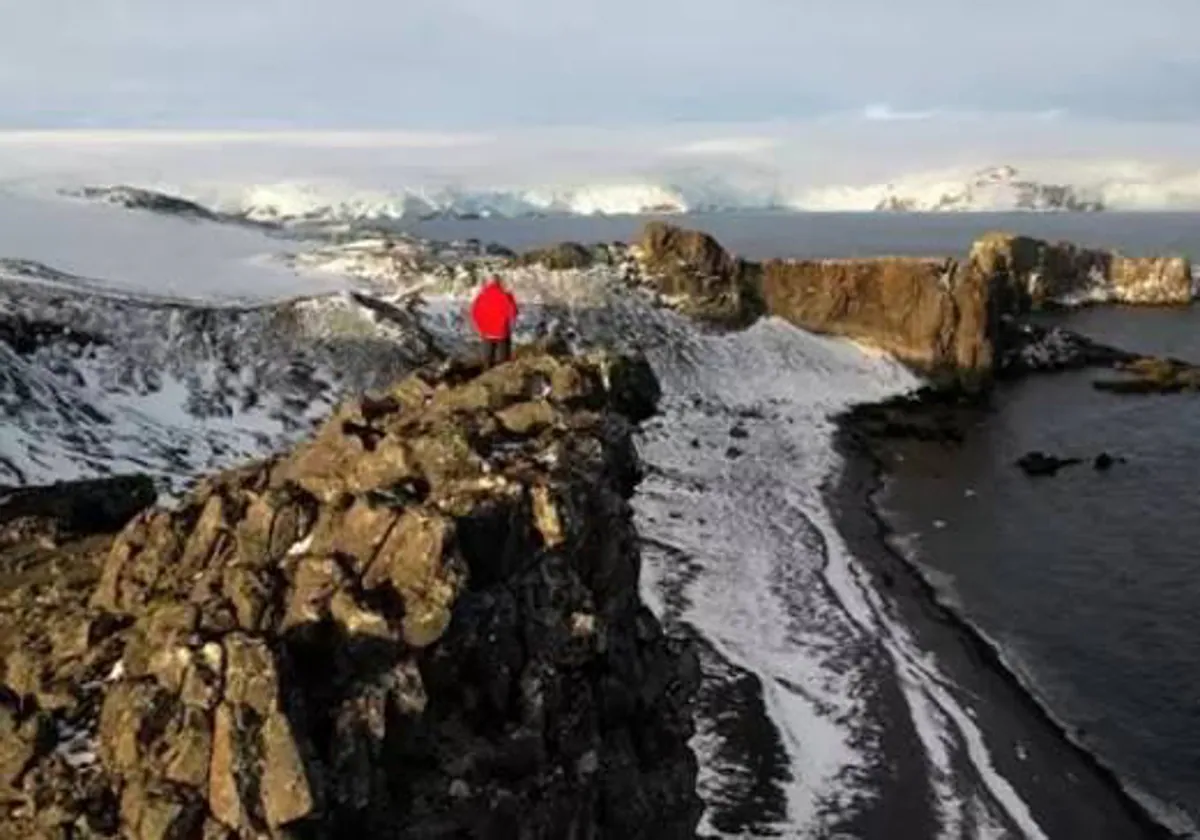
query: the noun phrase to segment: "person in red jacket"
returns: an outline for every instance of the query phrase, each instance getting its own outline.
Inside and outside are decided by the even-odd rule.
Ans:
[[[489,368],[499,363],[509,361],[512,353],[511,334],[519,312],[515,298],[502,284],[499,277],[491,276],[476,296],[471,307],[471,319],[486,347],[486,364]]]

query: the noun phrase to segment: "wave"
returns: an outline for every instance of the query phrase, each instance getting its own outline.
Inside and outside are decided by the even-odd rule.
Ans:
[[[1010,165],[917,172],[881,182],[862,184],[788,185],[784,176],[739,178],[712,174],[698,168],[672,177],[643,176],[619,180],[512,187],[419,186],[388,189],[368,189],[332,181],[290,181],[266,184],[164,187],[160,185],[89,187],[68,191],[79,196],[135,208],[205,219],[284,227],[355,225],[454,219],[759,212],[999,212],[1187,211],[1200,209],[1200,171],[1180,171],[1125,162],[1057,167],[1046,165],[1021,169]]]

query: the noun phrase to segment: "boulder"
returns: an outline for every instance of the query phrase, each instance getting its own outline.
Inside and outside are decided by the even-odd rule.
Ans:
[[[758,287],[760,267],[729,255],[713,237],[700,231],[683,229],[660,221],[651,221],[644,226],[634,251],[646,282],[679,310],[692,317],[718,325],[735,327],[748,325],[763,313]]]
[[[638,473],[631,421],[653,411],[659,390],[644,360],[530,355],[485,372],[450,363],[419,372],[388,390],[340,406],[313,439],[288,453],[202,480],[175,508],[145,510],[97,552],[91,593],[25,592],[8,601],[23,627],[6,662],[0,721],[0,770],[14,794],[0,801],[0,821],[23,837],[89,823],[100,836],[177,837],[407,836],[693,838],[700,817],[690,709],[698,678],[693,655],[682,643],[667,638],[638,598],[639,556],[628,500]],[[56,727],[45,726],[47,708],[54,708]]]

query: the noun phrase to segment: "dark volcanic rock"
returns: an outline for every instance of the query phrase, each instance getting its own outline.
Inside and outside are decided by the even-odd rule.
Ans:
[[[837,417],[839,424],[853,438],[868,445],[873,441],[906,440],[929,441],[952,445],[962,442],[968,429],[977,424],[988,405],[986,392],[940,387],[924,387],[911,394],[900,395],[880,402],[857,405]]]
[[[0,549],[35,539],[53,543],[95,534],[117,532],[135,515],[156,502],[158,493],[153,481],[147,476],[134,475],[100,479],[65,482],[47,486],[6,489],[0,502]]]
[[[174,509],[143,510],[117,537],[79,550],[74,566],[92,570],[86,585],[65,587],[54,577],[0,595],[0,649],[5,653],[0,725],[0,837],[247,838],[268,837],[691,838],[699,818],[690,703],[700,676],[691,651],[667,637],[638,597],[639,555],[628,501],[639,472],[626,409],[643,416],[658,398],[637,362],[533,356],[476,375],[462,365],[421,372],[378,394],[343,405],[312,440],[285,455],[205,479]]]
[[[1033,477],[1048,476],[1053,476],[1062,468],[1082,463],[1082,459],[1076,457],[1062,458],[1037,451],[1032,451],[1021,457],[1015,464],[1028,475]]]
[[[1023,322],[1011,317],[1005,317],[1001,323],[998,343],[1002,351],[996,362],[998,376],[1010,377],[1033,373],[1081,369],[1088,367],[1112,367],[1134,359],[1136,355],[1095,341],[1085,336],[1057,326],[1049,327]]]

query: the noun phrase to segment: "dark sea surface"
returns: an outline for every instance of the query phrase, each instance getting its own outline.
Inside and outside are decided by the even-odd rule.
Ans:
[[[925,447],[910,455],[893,476],[884,500],[887,518],[946,599],[1001,647],[1010,663],[1034,688],[1054,714],[1107,764],[1157,799],[1200,823],[1200,395],[1124,396],[1095,391],[1091,383],[1103,372],[1075,372],[1030,379],[999,391],[995,412],[958,448]],[[1073,329],[1126,348],[1200,361],[1200,312],[1102,308],[1058,318]],[[1031,449],[1086,461],[1050,477],[1030,479],[1013,462]],[[1102,451],[1128,459],[1105,472],[1095,470],[1090,461]]]
[[[1200,821],[1200,395],[1118,396],[1091,388],[1101,371],[1036,376],[999,390],[992,414],[957,448],[917,447],[894,474],[882,499],[887,517],[909,553],[944,598],[1001,649],[1004,658],[1065,728],[1136,789],[1158,814]],[[729,248],[747,258],[959,254],[983,231],[998,229],[1142,254],[1173,252],[1200,260],[1200,214],[938,214],[741,214],[678,219],[679,223],[708,230]],[[1115,307],[1053,316],[1071,328],[1126,349],[1178,356],[1200,363],[1200,310],[1154,310]],[[646,217],[426,222],[415,231],[436,238],[477,238],[521,249],[568,239],[586,242],[632,239]],[[1030,479],[1012,463],[1031,449],[1086,459],[1053,477]],[[1104,473],[1093,469],[1090,460],[1103,451],[1128,459]]]

